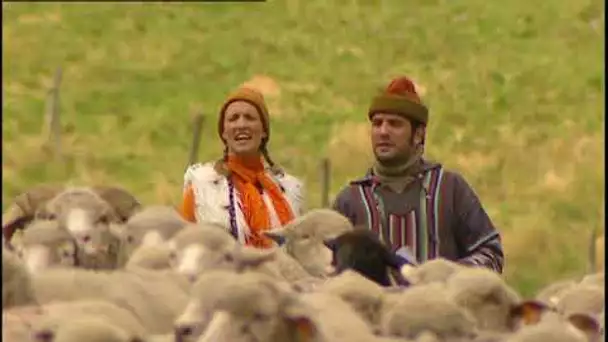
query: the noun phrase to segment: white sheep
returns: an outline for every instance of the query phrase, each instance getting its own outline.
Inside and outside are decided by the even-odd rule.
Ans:
[[[174,333],[176,338],[176,342],[194,342],[205,330],[215,309],[216,299],[222,295],[226,287],[229,287],[231,284],[240,282],[243,277],[249,276],[225,270],[211,270],[201,274],[192,287],[188,303],[181,314],[176,319],[174,325]]]
[[[326,277],[332,270],[331,266],[333,255],[331,250],[326,246],[325,242],[334,238],[343,233],[354,229],[352,225],[348,219],[336,211],[328,209],[316,209],[308,212],[281,228],[265,231],[264,234],[281,244],[285,252],[294,259],[311,275],[317,277]]]
[[[509,332],[512,326],[511,321],[511,310],[521,302],[520,296],[511,288],[506,284],[499,274],[484,268],[467,268],[469,269],[459,271],[448,279],[446,285],[449,293],[457,304],[475,318],[477,326],[480,330],[485,330],[501,332]]]
[[[562,342],[590,342],[584,334],[579,330],[575,329],[571,326],[558,321],[549,321],[538,324],[525,327],[508,337],[504,342],[535,342],[539,341]]]
[[[86,187],[75,187],[66,189],[54,197],[38,209],[35,216],[39,219],[50,220],[57,220],[61,226],[66,228],[74,238],[79,248],[87,255],[93,255],[102,252],[107,252],[110,234],[109,229],[109,223],[113,221],[118,221],[119,219],[111,206],[101,197],[91,189]]]
[[[183,309],[188,300],[189,285],[176,274],[168,272],[134,269],[126,271],[97,272],[79,269],[56,269],[43,272],[33,277],[34,288],[37,299],[42,303],[59,300],[69,301],[96,298],[105,300],[128,309],[136,315],[150,332],[162,334],[172,329],[172,322]]]
[[[577,281],[570,279],[566,279],[551,283],[539,290],[535,297],[536,299],[548,304],[552,305],[556,305],[559,301],[562,295],[568,290],[576,286]]]
[[[21,306],[36,303],[29,273],[22,262],[15,253],[4,248],[2,250],[2,308],[4,309],[17,306]]]
[[[427,331],[432,333],[442,339],[453,338],[473,338],[476,334],[475,320],[468,312],[460,308],[458,304],[453,300],[443,284],[437,283],[432,283],[410,287],[401,293],[397,303],[393,305],[382,319],[381,328],[382,333],[388,336],[413,339]]]
[[[371,327],[378,327],[382,314],[384,294],[383,288],[377,284],[354,271],[348,270],[338,275],[328,279],[316,289],[317,291],[331,294],[339,297],[346,302],[350,304],[357,313],[369,323]]]
[[[16,300],[11,298],[35,298],[36,303],[45,304],[58,301],[104,300],[126,309],[133,313],[151,333],[165,333],[172,330],[173,321],[183,310],[187,302],[190,286],[187,281],[173,272],[168,271],[164,272],[139,269],[124,271],[98,271],[73,268],[52,268],[30,275],[23,264],[18,262],[13,262],[12,275],[8,275],[7,279],[20,277],[24,284],[31,283],[29,287],[16,284],[10,285],[10,293],[6,293],[3,285],[3,296],[8,298],[7,302]]]
[[[580,284],[578,284],[563,293],[556,305],[557,311],[566,316],[573,314],[589,314],[596,317],[601,313],[604,308],[604,300],[605,295],[604,288],[599,286]]]
[[[168,243],[174,252],[172,260],[172,267],[179,273],[187,277],[194,282],[200,274],[207,270],[214,268],[218,263],[221,258],[237,244],[237,241],[222,227],[213,223],[202,222],[197,224],[189,224],[177,233]]]
[[[149,246],[159,245],[168,240],[189,223],[179,215],[179,214],[174,208],[167,206],[159,206],[157,205],[144,208],[130,217],[126,223],[122,224],[112,224],[110,228],[113,234],[118,237],[121,242],[121,264],[123,264],[140,245]]]
[[[307,340],[323,342],[338,341],[373,341],[375,338],[366,322],[345,302],[338,297],[322,293],[314,293],[296,294],[278,286],[272,278],[259,274],[243,274],[240,281],[232,282],[216,295],[213,315],[199,342],[217,342],[266,341],[270,342]]]
[[[125,266],[126,270],[141,268],[151,270],[168,270],[171,268],[171,264],[173,251],[168,245],[164,244],[154,245],[150,246],[146,245],[141,245],[132,252]]]
[[[84,341],[91,342],[144,342],[144,338],[145,334],[134,334],[124,330],[102,318],[93,316],[91,317],[75,317],[68,321],[63,322],[52,329],[36,329],[33,334],[36,339],[42,342],[52,341],[53,342],[80,342]]]
[[[23,233],[21,240],[20,253],[29,271],[33,273],[45,268],[57,266],[68,267],[77,266],[77,253],[75,241],[69,233],[60,227],[56,221],[33,221]]]
[[[433,282],[439,282],[444,283],[454,274],[461,270],[469,268],[465,266],[443,258],[435,258],[427,261],[414,267],[408,267],[401,270],[405,278],[412,284],[427,284]]]
[[[605,284],[605,273],[603,272],[597,272],[599,273],[589,274],[585,276],[584,276],[580,283],[583,285],[591,285],[601,287],[603,288]]]
[[[139,320],[129,311],[109,302],[98,300],[82,300],[84,301],[62,302],[55,302],[40,306],[38,305],[15,307],[7,310],[3,310],[3,319],[6,329],[3,329],[3,340],[25,340],[33,334],[45,332],[53,332],[59,327],[66,324],[71,325],[75,324],[75,320],[86,318],[100,319],[121,329],[130,334],[142,336],[146,334],[146,331]]]

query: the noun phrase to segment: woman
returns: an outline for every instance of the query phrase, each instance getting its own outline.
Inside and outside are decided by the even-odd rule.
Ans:
[[[273,246],[273,241],[264,236],[261,232],[285,225],[303,212],[303,187],[301,181],[286,173],[275,165],[268,153],[267,146],[270,136],[268,111],[262,94],[251,88],[241,87],[226,100],[220,111],[218,132],[225,146],[223,158],[218,161],[192,165],[186,170],[184,178],[184,195],[181,210],[183,217],[192,222],[204,221],[218,223],[227,227],[240,243],[260,248],[268,248]],[[269,167],[264,166],[265,160]]]

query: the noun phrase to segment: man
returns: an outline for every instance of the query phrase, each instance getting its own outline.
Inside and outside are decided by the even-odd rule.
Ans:
[[[406,248],[420,263],[430,259],[441,257],[464,264],[480,266],[502,273],[504,261],[500,235],[487,215],[474,191],[459,173],[445,170],[441,164],[428,161],[423,158],[425,131],[429,116],[427,107],[422,103],[411,80],[405,76],[392,81],[386,90],[373,99],[368,115],[371,123],[371,138],[375,160],[374,165],[363,178],[352,181],[338,195],[333,205],[334,209],[348,217],[353,224],[366,226],[379,235],[380,239],[396,250]]]

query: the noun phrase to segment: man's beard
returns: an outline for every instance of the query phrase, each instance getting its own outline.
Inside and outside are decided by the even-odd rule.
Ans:
[[[402,151],[396,155],[389,157],[385,157],[379,156],[374,153],[376,161],[383,166],[388,167],[400,166],[408,162],[411,157],[413,156],[414,152],[414,147],[409,147],[404,151]]]

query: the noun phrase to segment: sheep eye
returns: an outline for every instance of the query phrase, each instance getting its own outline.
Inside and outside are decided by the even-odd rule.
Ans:
[[[301,239],[309,239],[310,237],[310,235],[309,234],[305,234],[301,236]]]
[[[228,262],[233,262],[234,260],[233,256],[230,254],[225,254],[224,256],[224,260]]]
[[[44,213],[39,213],[39,218],[43,220],[54,220],[56,219],[56,215],[52,213],[46,213],[42,212]]]
[[[257,312],[255,314],[254,312],[253,319],[255,321],[263,321],[267,319],[267,316],[261,313]]]
[[[129,236],[128,235],[126,239],[127,243],[128,243],[132,244],[134,241],[134,237],[130,235]]]
[[[98,219],[98,223],[103,224],[107,224],[109,223],[109,219],[106,215],[102,216]]]

